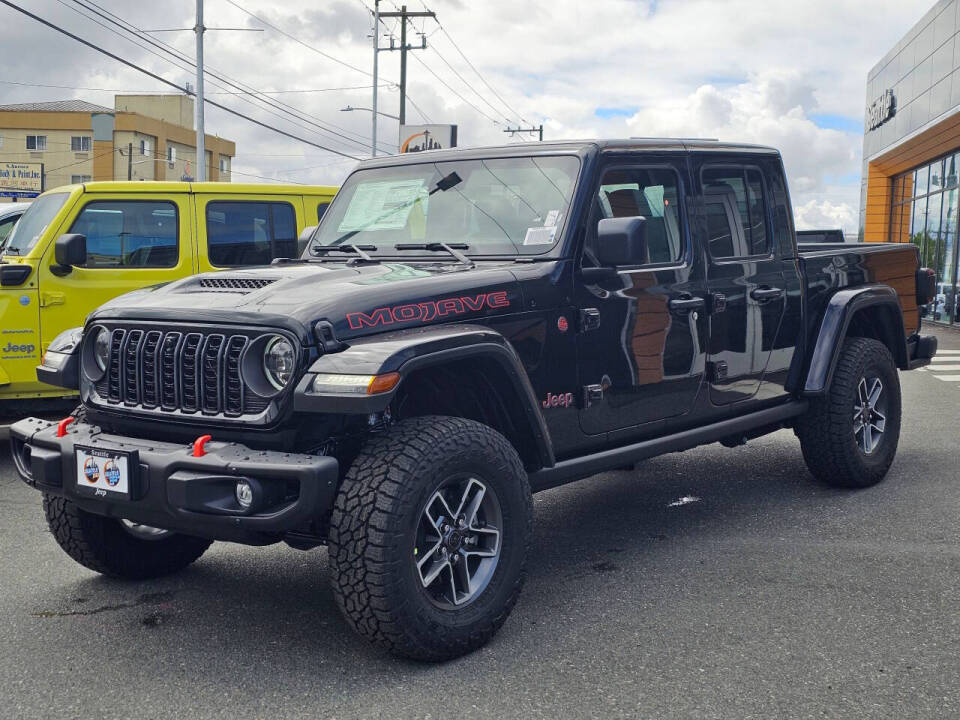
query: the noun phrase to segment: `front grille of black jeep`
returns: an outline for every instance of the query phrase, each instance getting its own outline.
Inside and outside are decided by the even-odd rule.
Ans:
[[[111,406],[190,415],[240,418],[257,415],[268,407],[270,400],[249,390],[242,377],[242,360],[244,352],[263,332],[226,332],[193,330],[165,330],[145,328],[114,328],[105,330],[110,333],[110,362],[103,376],[94,386],[101,401]]]

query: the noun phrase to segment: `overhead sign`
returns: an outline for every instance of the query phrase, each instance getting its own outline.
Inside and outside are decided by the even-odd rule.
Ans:
[[[0,164],[0,195],[10,197],[35,197],[43,192],[44,163],[25,163],[5,162]]]
[[[452,148],[457,146],[457,125],[428,124],[424,125],[400,125],[399,140],[400,153],[419,152],[429,150]]]
[[[866,118],[867,130],[871,131],[883,124],[894,116],[896,109],[896,101],[892,90],[888,89],[867,108]]]

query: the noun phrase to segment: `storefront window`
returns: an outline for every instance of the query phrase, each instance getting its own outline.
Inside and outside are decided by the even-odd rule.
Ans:
[[[960,197],[960,151],[934,161],[920,168],[895,176],[892,180],[892,200],[889,238],[891,242],[911,242],[917,246],[921,264],[934,270],[938,278],[937,299],[922,309],[924,318],[949,323],[956,323],[960,302],[956,286],[958,254],[957,246]]]

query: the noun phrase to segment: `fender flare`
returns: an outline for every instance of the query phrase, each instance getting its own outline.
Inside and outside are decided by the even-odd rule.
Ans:
[[[484,357],[495,361],[508,378],[514,395],[510,401],[520,401],[527,427],[536,444],[537,453],[542,467],[551,467],[556,463],[551,437],[522,362],[514,349],[502,334],[483,326],[458,324],[426,328],[415,328],[376,335],[352,341],[346,350],[317,357],[297,386],[294,396],[294,409],[299,412],[320,413],[365,414],[383,411],[390,405],[406,378],[413,372],[427,367],[458,362],[468,358]],[[376,375],[398,371],[402,379],[391,391],[375,395],[317,395],[307,392],[316,373]]]
[[[896,291],[888,285],[872,284],[838,291],[829,300],[811,353],[802,394],[806,396],[818,396],[826,393],[831,384],[842,344],[847,335],[850,324],[857,313],[867,308],[878,307],[884,308],[894,325],[886,343],[891,350],[898,368],[907,369],[909,359],[901,306]]]

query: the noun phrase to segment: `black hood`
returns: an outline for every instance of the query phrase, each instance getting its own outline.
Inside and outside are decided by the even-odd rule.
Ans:
[[[312,344],[312,326],[321,319],[333,323],[338,339],[456,320],[469,320],[522,310],[523,303],[512,261],[481,262],[472,268],[463,264],[427,262],[387,262],[360,264],[304,262],[207,273],[125,294],[103,305],[87,321],[99,319],[160,321],[168,323],[192,322],[283,327],[295,332],[305,343]]]

